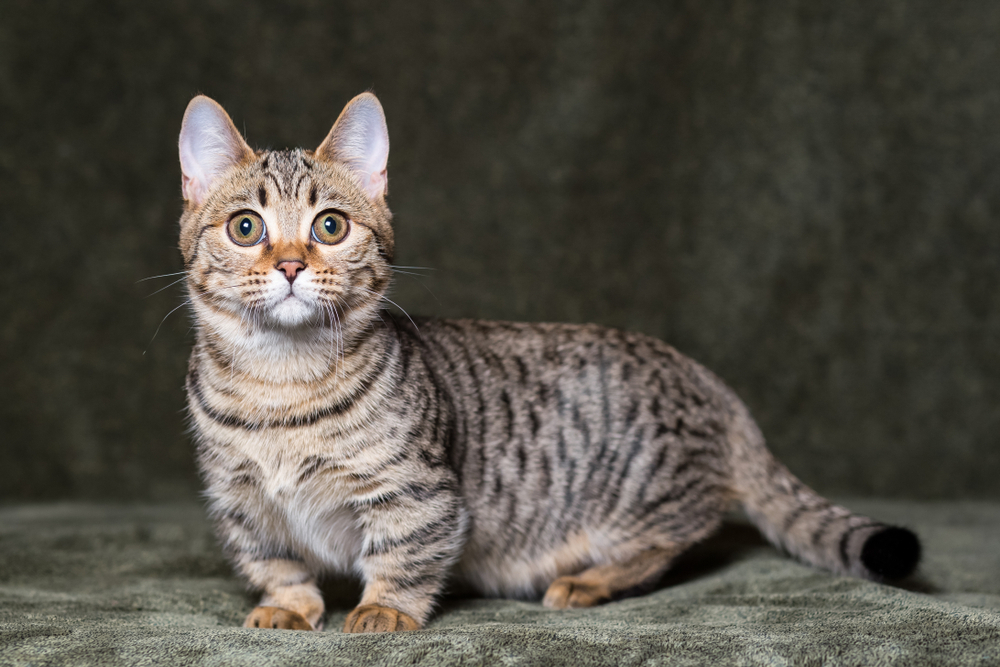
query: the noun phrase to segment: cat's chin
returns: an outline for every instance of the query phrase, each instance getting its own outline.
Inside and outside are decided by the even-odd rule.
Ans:
[[[296,297],[289,297],[274,305],[268,313],[270,321],[276,326],[286,328],[297,328],[315,323],[318,316],[316,308],[312,305]]]

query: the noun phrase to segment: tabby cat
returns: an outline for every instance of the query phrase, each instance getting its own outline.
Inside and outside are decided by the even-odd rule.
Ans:
[[[656,582],[678,555],[717,529],[725,512],[737,500],[770,540],[809,564],[876,580],[905,577],[915,568],[921,547],[914,533],[853,514],[810,491],[770,454],[746,407],[715,375],[657,339],[598,326],[401,318],[381,308],[392,277],[394,239],[387,199],[388,133],[377,97],[365,93],[350,101],[317,150],[254,151],[247,145],[221,106],[199,95],[187,107],[179,139],[183,197],[180,242],[197,333],[186,383],[201,469],[217,531],[239,574],[263,596],[244,624],[248,627],[320,630],[325,606],[315,581],[325,573],[355,574],[364,581],[362,599],[345,621],[344,632],[412,631],[425,625],[446,582],[460,582],[490,596],[541,597],[547,608],[585,607],[632,593]]]

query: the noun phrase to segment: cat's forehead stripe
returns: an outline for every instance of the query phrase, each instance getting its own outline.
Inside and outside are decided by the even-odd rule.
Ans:
[[[313,166],[303,157],[301,149],[274,151],[266,153],[261,162],[260,167],[266,180],[273,185],[280,197],[287,198],[298,198],[300,189],[304,180],[309,177]]]

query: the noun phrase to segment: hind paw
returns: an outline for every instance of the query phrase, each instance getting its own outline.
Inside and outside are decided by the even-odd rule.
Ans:
[[[549,587],[542,601],[544,606],[555,609],[591,607],[606,601],[610,598],[610,593],[605,586],[586,582],[579,577],[569,576],[563,576],[555,580]]]

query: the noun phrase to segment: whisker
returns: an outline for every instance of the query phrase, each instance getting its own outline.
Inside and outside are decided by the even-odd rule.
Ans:
[[[402,273],[409,276],[413,277],[414,281],[430,294],[440,305],[442,303],[438,297],[434,293],[425,283],[417,279],[418,278],[428,277],[421,274],[417,274],[405,272],[397,272]]]
[[[434,271],[437,269],[430,267],[415,266],[395,265],[388,265],[393,269],[408,269],[417,270]]]
[[[335,347],[334,347],[336,339],[335,336],[332,310],[329,304],[325,302],[321,302],[321,306],[323,310],[330,327],[330,346],[326,361],[326,366],[329,367],[332,359]]]
[[[155,339],[158,332],[168,317],[179,309],[191,303],[191,299],[185,299],[181,304],[170,311],[164,317],[161,321],[156,330],[154,334],[146,348],[143,352],[143,356],[144,356]]]
[[[420,334],[419,329],[413,320],[409,315],[406,310],[387,297],[365,287],[359,285],[356,287],[374,295],[399,309],[400,311],[404,313],[419,335]]]
[[[143,298],[148,298],[165,290],[186,280],[186,276],[185,276],[147,295]]]
[[[336,341],[338,356],[337,366],[335,372],[338,376],[343,377],[343,372],[346,365],[343,336],[343,330],[338,310],[337,312],[336,303],[332,303],[333,312],[334,316]]]
[[[150,280],[159,278],[170,277],[180,275],[186,275],[188,271],[180,271],[180,272],[164,274],[153,276],[147,277],[136,281],[136,284]]]

